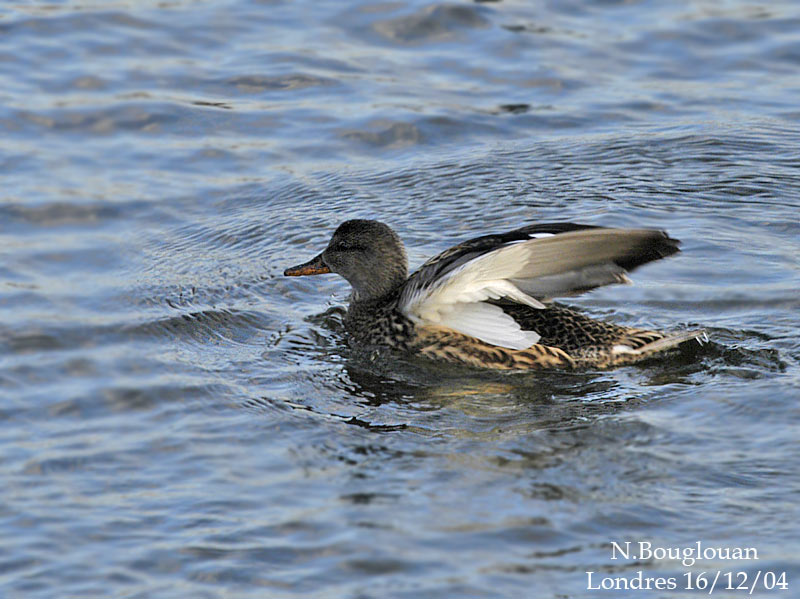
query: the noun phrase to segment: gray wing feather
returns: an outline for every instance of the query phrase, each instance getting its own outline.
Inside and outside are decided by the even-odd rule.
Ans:
[[[559,233],[552,236],[513,240],[494,247],[472,247],[469,242],[453,248],[429,261],[407,281],[401,293],[399,308],[417,322],[446,325],[456,330],[481,338],[491,343],[508,347],[519,347],[520,328],[494,315],[493,325],[496,329],[490,342],[482,327],[477,326],[477,312],[454,308],[460,305],[504,298],[536,308],[545,307],[541,302],[555,297],[573,295],[604,285],[630,282],[625,272],[645,263],[677,252],[677,242],[659,231],[644,229],[616,229],[592,228]]]

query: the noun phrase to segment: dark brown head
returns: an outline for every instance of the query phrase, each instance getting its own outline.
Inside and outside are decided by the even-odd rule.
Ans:
[[[389,293],[404,283],[408,275],[407,256],[402,242],[393,230],[381,222],[369,220],[350,220],[341,224],[334,233],[326,249],[320,254],[308,262],[288,269],[284,272],[284,276],[296,276],[335,273],[345,278],[352,286],[355,300],[367,300],[381,297]]]

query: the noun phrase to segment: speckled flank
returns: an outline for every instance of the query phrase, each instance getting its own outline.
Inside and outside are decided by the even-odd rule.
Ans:
[[[396,309],[396,296],[351,305],[344,322],[352,337],[360,344],[393,347],[397,350],[415,352],[432,359],[461,363],[478,367],[505,370],[603,368],[635,363],[675,347],[680,344],[703,335],[703,330],[670,334],[652,330],[638,329],[596,320],[576,311],[554,303],[542,311],[512,303],[496,302],[523,326],[541,333],[541,342],[525,349],[517,350],[492,345],[475,338],[441,326],[416,326]]]
[[[613,338],[608,334],[602,343],[574,348],[570,354],[562,348],[553,345],[537,344],[521,351],[494,346],[446,328],[429,326],[417,327],[409,349],[432,359],[457,362],[479,367],[507,370],[596,368],[608,368],[638,362],[677,346],[685,342],[702,336],[704,331],[690,331],[668,335],[657,331],[632,329],[597,321],[590,321],[606,329],[605,333],[617,333]],[[567,345],[567,339],[552,340]]]
[[[417,328],[414,345],[417,352],[429,358],[454,362],[459,362],[474,366],[506,370],[546,368],[570,368],[575,366],[575,361],[561,349],[538,344],[523,350],[513,350],[491,345],[472,337],[466,336],[447,328],[426,326]]]
[[[515,304],[501,303],[502,308],[524,327],[538,331],[541,336],[540,344],[563,350],[574,362],[576,366],[604,368],[637,362],[675,347],[686,341],[700,337],[705,333],[701,330],[671,334],[659,331],[633,328],[593,319],[581,313],[556,303],[549,305],[546,310],[534,310]]]

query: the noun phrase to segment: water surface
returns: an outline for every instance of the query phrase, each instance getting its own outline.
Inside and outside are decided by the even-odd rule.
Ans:
[[[0,495],[0,590],[7,597],[609,597],[609,591],[587,591],[587,575],[676,577],[681,587],[647,596],[686,597],[686,572],[786,572],[791,590],[800,575],[798,400],[800,393],[800,133],[800,9],[791,2],[532,2],[119,2],[9,3],[0,15],[0,465],[4,489]],[[348,286],[336,277],[283,278],[282,269],[315,255],[345,218],[380,218],[405,239],[412,267],[463,239],[532,222],[569,220],[601,225],[659,227],[683,241],[683,254],[636,271],[635,286],[603,289],[570,302],[593,316],[631,325],[675,329],[706,327],[712,341],[661,360],[606,372],[502,374],[408,361],[367,361],[348,352],[341,327]],[[648,541],[663,547],[757,547],[759,562],[611,560],[610,541]],[[715,597],[740,597],[742,592],[717,588]],[[643,597],[643,591],[617,591],[614,597]]]

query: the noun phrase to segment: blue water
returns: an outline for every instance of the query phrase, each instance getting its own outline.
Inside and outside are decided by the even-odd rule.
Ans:
[[[800,582],[800,408],[800,6],[793,2],[465,2],[73,1],[3,4],[0,15],[0,591],[2,597],[277,597],[362,598],[413,597],[688,597],[686,574],[739,572],[762,579],[752,596],[792,596]],[[318,253],[338,223],[350,217],[380,218],[396,229],[407,245],[412,266],[464,239],[537,221],[569,220],[601,225],[661,227],[683,242],[683,253],[635,272],[636,285],[602,289],[569,302],[593,316],[635,326],[708,329],[711,341],[658,361],[606,372],[503,374],[410,361],[366,361],[348,352],[341,326],[348,285],[335,277],[284,279],[281,271]],[[611,542],[651,542],[654,547],[756,547],[759,561],[612,559]],[[600,577],[675,577],[676,590],[588,590],[588,571]],[[765,572],[785,575],[790,590],[764,589]],[[741,597],[746,593],[717,586],[712,597]]]

